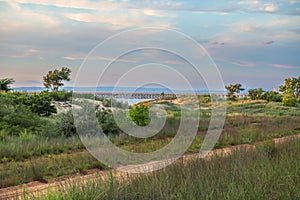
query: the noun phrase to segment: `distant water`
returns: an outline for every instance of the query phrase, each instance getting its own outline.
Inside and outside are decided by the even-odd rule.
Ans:
[[[97,92],[131,92],[133,91],[139,93],[161,93],[163,92],[167,94],[170,93],[180,94],[184,93],[185,94],[194,93],[201,94],[205,94],[209,93],[209,91],[205,90],[197,89],[193,91],[189,90],[172,90],[165,88],[144,87],[139,88],[129,87],[118,87],[108,86],[106,87],[75,87],[77,88],[71,87],[64,87],[60,88],[63,89],[67,91],[84,92],[88,92],[92,93]],[[39,92],[40,92],[47,89],[40,87],[19,87],[17,88],[13,88],[14,91]],[[226,92],[223,90],[218,90],[214,91],[211,91],[213,93],[220,93]]]

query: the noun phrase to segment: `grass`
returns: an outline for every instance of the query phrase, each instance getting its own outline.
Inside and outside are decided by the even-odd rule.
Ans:
[[[69,154],[50,155],[30,158],[25,161],[15,162],[8,162],[0,164],[0,188],[12,186],[25,183],[32,181],[38,181],[45,182],[46,179],[67,175],[79,173],[83,173],[87,170],[93,168],[97,168],[102,169],[107,168],[88,153],[89,152],[83,151],[85,152],[77,152]]]
[[[20,137],[12,136],[6,136],[4,140],[0,141],[0,164],[11,161],[22,161],[35,156],[39,156],[55,154],[59,154],[69,152],[82,151],[84,147],[78,137],[68,137],[70,138],[62,137],[49,137],[39,136],[28,133],[24,134],[21,134]]]
[[[271,142],[267,142],[258,146],[256,150],[250,152],[244,149],[234,152],[230,157],[213,157],[211,161],[197,160],[190,161],[189,163],[178,162],[162,170],[146,174],[141,174],[127,181],[123,179],[116,179],[112,177],[108,180],[98,180],[84,184],[79,182],[75,183],[70,183],[70,189],[61,188],[58,192],[51,192],[46,196],[35,198],[40,199],[57,200],[68,199],[170,199],[272,199],[300,199],[300,178],[299,174],[300,156],[300,140],[296,140],[276,146]]]
[[[68,174],[76,173],[99,166],[104,167],[85,151],[84,147],[77,137],[49,137],[34,135],[29,132],[24,131],[18,137],[14,136],[9,136],[4,131],[0,131],[0,179],[1,183],[0,187],[6,187],[23,183],[33,180],[42,180]],[[248,144],[273,138],[300,133],[300,107],[293,108],[280,106],[280,103],[269,103],[261,101],[253,101],[245,103],[236,102],[228,106],[228,113],[223,132],[214,148],[221,148],[239,144]],[[151,152],[159,149],[169,143],[176,134],[178,125],[180,120],[178,116],[172,117],[172,112],[178,112],[176,106],[167,102],[163,102],[164,105],[172,105],[168,111],[170,115],[165,126],[160,133],[151,138],[143,139],[136,139],[123,135],[110,137],[112,141],[121,148],[131,152]],[[187,152],[189,153],[198,152],[208,127],[210,119],[210,109],[201,110],[201,118],[197,135]]]

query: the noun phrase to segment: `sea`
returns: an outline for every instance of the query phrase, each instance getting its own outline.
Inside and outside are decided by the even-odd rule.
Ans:
[[[133,91],[137,93],[160,93],[164,92],[166,94],[190,94],[194,93],[199,94],[208,94],[209,90],[198,89],[192,90],[172,90],[167,88],[149,87],[141,87],[137,88],[133,87],[121,87],[107,86],[104,86],[100,87],[61,87],[60,90],[72,91],[79,92],[89,93],[100,92],[110,93],[115,92],[133,92]],[[15,90],[13,91],[28,92],[39,92],[47,90],[46,88],[42,87],[16,87],[11,89]],[[221,90],[210,91],[213,93],[222,93],[227,91]]]
[[[104,93],[113,93],[120,92],[124,93],[128,92],[143,93],[152,93],[159,94],[163,93],[168,94],[209,94],[209,90],[203,90],[199,89],[193,90],[172,90],[167,88],[149,87],[141,87],[137,88],[133,87],[121,87],[107,86],[103,86],[101,87],[61,87],[60,90],[72,91],[76,92],[89,93],[95,93],[95,92],[99,93],[103,92]],[[11,88],[15,91],[24,92],[28,92],[32,93],[35,92],[39,92],[47,90],[46,88],[42,87],[14,87],[16,88]],[[152,100],[150,99],[116,99],[119,101],[126,102],[130,105],[143,101]],[[217,90],[213,91],[210,92],[214,93],[223,93],[226,91],[222,90]]]

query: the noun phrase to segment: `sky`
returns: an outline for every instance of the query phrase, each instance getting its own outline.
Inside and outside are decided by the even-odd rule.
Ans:
[[[42,78],[48,71],[65,66],[72,70],[71,80],[65,86],[134,86],[152,83],[156,85],[185,88],[191,87],[199,89],[220,87],[220,85],[213,86],[213,81],[217,82],[221,78],[225,85],[232,83],[241,83],[246,88],[256,88],[261,87],[267,90],[277,87],[283,83],[284,78],[300,76],[300,0],[275,0],[271,1],[261,0],[211,0],[207,1],[185,0],[164,1],[134,0],[110,0],[106,1],[88,0],[71,1],[67,0],[20,0],[10,1],[0,0],[0,78],[14,78],[16,82],[13,87],[30,86],[42,86]]]

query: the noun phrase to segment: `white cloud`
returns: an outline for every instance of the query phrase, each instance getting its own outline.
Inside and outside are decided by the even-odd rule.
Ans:
[[[276,6],[272,4],[265,4],[264,6],[264,10],[267,12],[274,12],[278,10],[277,6]]]
[[[63,59],[68,60],[73,60],[71,61],[79,60],[83,60],[100,61],[109,61],[113,62],[111,61],[120,62],[133,63],[137,62],[135,60],[121,59],[120,58],[118,59],[108,57],[98,56],[90,56],[88,57],[81,55],[77,56],[67,56],[63,57]]]
[[[167,28],[169,28],[172,26],[170,20],[167,19],[172,15],[165,15],[159,12],[151,10],[139,10],[131,9],[133,10],[119,9],[102,9],[92,13],[66,13],[62,15],[65,17],[77,21],[89,23],[100,23],[110,25],[112,26],[109,28],[118,29],[122,29],[122,28],[138,26],[138,27],[147,25],[148,26]],[[158,20],[157,17],[165,17],[164,20]]]
[[[293,5],[297,3],[300,3],[300,0],[290,0],[290,4]]]
[[[289,65],[278,64],[272,64],[270,65],[277,68],[288,69],[294,69],[298,67]]]

